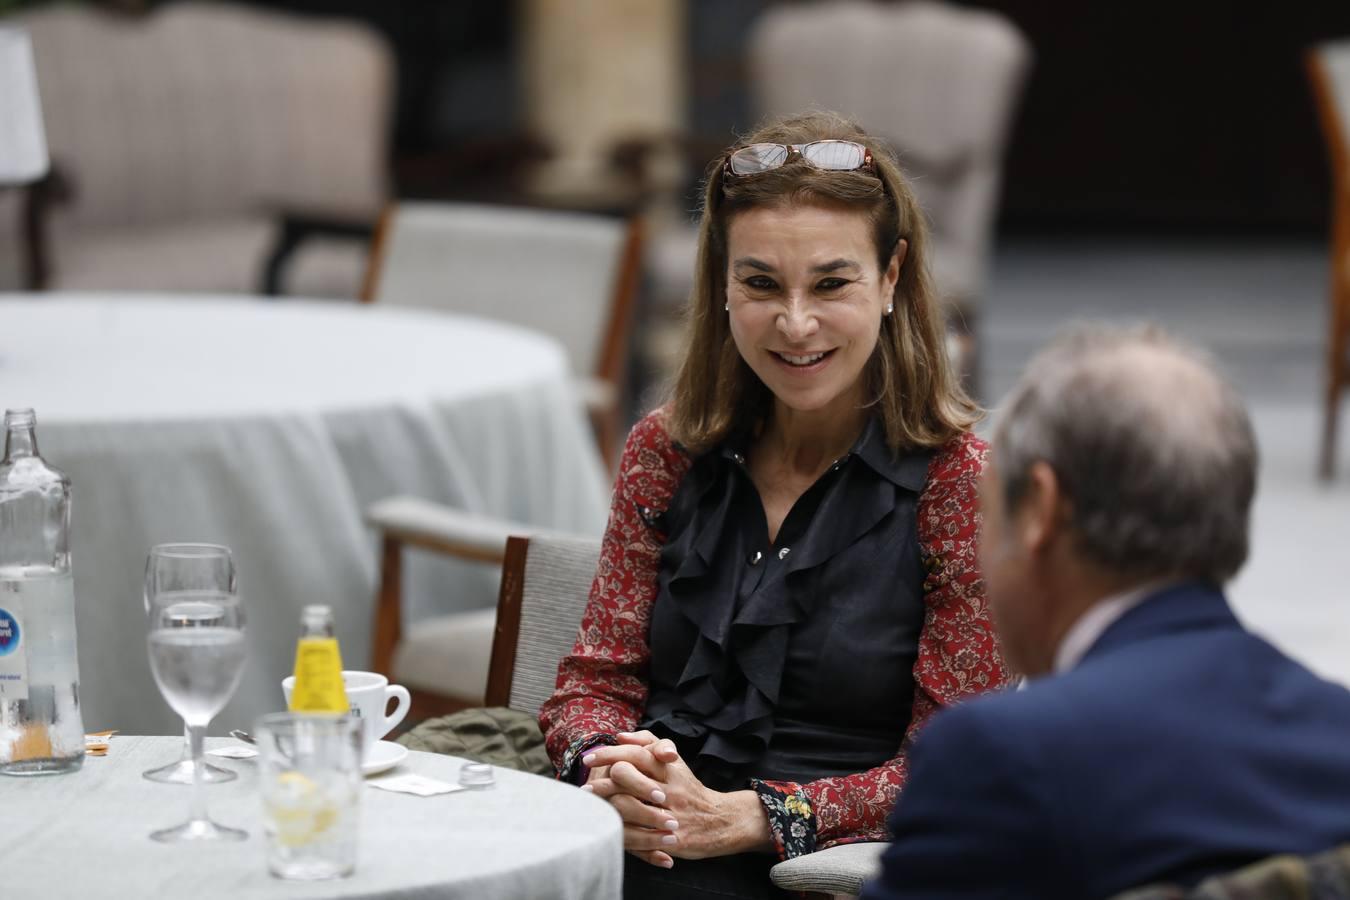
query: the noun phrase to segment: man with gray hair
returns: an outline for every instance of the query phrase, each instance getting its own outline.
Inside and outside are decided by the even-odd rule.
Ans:
[[[1150,329],[1077,331],[1053,344],[1030,365],[997,423],[982,491],[981,563],[991,612],[1008,662],[1031,679],[1025,689],[981,698],[939,714],[915,743],[909,780],[891,821],[894,840],[865,898],[1104,898],[1156,881],[1188,885],[1276,853],[1310,854],[1350,840],[1350,691],[1321,680],[1240,625],[1221,591],[1247,557],[1249,512],[1256,484],[1257,453],[1252,429],[1240,400],[1202,355]]]

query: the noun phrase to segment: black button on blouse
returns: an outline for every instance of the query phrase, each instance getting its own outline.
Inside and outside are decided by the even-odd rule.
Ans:
[[[863,771],[894,757],[910,719],[914,687],[913,670],[923,618],[923,568],[917,535],[916,506],[926,481],[930,450],[892,456],[878,421],[869,421],[853,448],[796,501],[771,545],[762,501],[744,463],[746,440],[735,440],[694,460],[661,520],[667,539],[660,558],[659,591],[652,611],[650,693],[643,727],[673,739],[704,783],[721,790],[743,787],[746,777],[802,781]]]

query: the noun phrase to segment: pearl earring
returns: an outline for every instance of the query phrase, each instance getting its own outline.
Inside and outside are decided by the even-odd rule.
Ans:
[[[724,305],[724,311],[729,312],[730,310],[729,302]]]
[[[893,313],[894,307],[893,303],[891,303],[886,306],[885,311],[885,315],[890,315]]]

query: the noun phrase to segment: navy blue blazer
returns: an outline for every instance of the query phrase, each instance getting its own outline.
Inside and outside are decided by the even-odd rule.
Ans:
[[[1218,589],[1192,583],[1163,590],[1127,612],[1104,632],[1075,669],[1034,681],[1025,690],[986,696],[939,713],[915,742],[909,780],[890,822],[894,841],[883,857],[883,873],[866,887],[863,898],[1074,898],[1105,898],[1129,888],[1163,880],[1187,885],[1275,853],[1309,854],[1350,840],[1350,691],[1318,678],[1240,625]]]

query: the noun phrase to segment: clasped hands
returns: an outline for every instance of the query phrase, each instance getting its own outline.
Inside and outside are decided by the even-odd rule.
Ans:
[[[581,761],[591,769],[587,783],[582,788],[611,803],[624,819],[624,849],[649,864],[671,868],[675,858],[697,859],[772,848],[767,817],[755,791],[718,792],[705,787],[684,762],[672,741],[658,738],[649,731],[616,734],[618,745],[597,747],[587,752]]]

